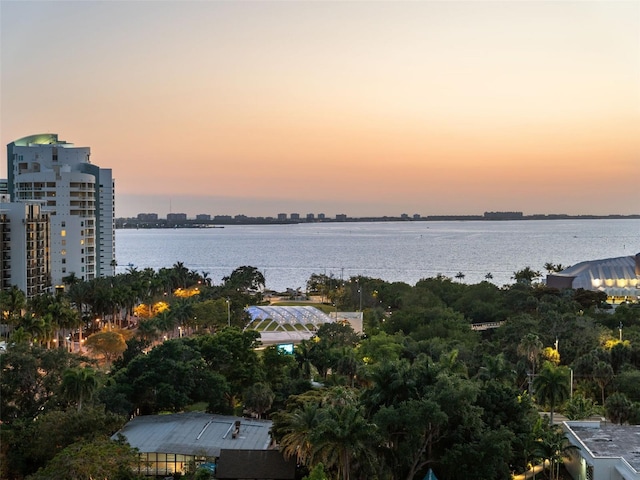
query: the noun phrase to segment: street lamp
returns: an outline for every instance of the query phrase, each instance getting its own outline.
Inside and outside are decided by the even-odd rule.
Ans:
[[[622,341],[622,333],[623,325],[622,321],[620,321],[619,328],[619,339],[621,343]]]
[[[230,299],[228,297],[226,298],[227,308],[228,325],[230,328]]]

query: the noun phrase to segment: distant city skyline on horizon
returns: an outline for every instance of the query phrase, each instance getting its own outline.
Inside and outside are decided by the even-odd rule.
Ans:
[[[422,2],[96,2],[0,1],[1,62],[0,110],[4,145],[25,136],[49,132],[77,146],[91,148],[91,161],[114,170],[117,217],[131,217],[141,212],[265,216],[281,213],[324,213],[328,216],[466,215],[505,209],[533,214],[635,215],[640,209],[640,1],[517,2],[426,1]],[[0,179],[8,176],[0,162]]]

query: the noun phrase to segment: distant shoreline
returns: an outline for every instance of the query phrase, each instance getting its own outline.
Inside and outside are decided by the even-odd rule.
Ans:
[[[136,218],[116,218],[115,223],[116,229],[153,229],[176,228],[220,228],[233,225],[284,225],[322,223],[393,222],[425,222],[448,221],[504,221],[553,220],[599,220],[622,219],[640,219],[640,214],[630,215],[579,215],[557,214],[545,214],[523,215],[518,212],[487,212],[483,215],[444,215],[418,216],[348,217],[342,215],[338,218],[308,219],[304,218],[283,220],[272,217],[235,217],[215,218],[210,220],[190,219],[179,221],[171,221],[164,219],[160,219],[149,221],[143,221]]]

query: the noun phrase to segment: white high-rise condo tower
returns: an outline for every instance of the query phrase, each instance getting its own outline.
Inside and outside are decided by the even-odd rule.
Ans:
[[[100,168],[90,162],[90,147],[76,147],[71,143],[59,140],[57,134],[38,134],[19,139],[8,145],[8,191],[12,202],[39,202],[44,211],[48,211],[51,219],[51,278],[54,286],[59,287],[63,285],[63,278],[73,273],[79,280],[89,280],[101,276],[115,275],[114,186],[111,169]]]

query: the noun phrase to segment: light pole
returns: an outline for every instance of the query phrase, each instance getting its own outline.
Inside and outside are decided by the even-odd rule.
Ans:
[[[622,333],[623,325],[622,321],[620,321],[619,328],[619,339],[621,343],[622,341]]]
[[[230,328],[230,299],[228,297],[226,298],[227,308],[228,325]]]

